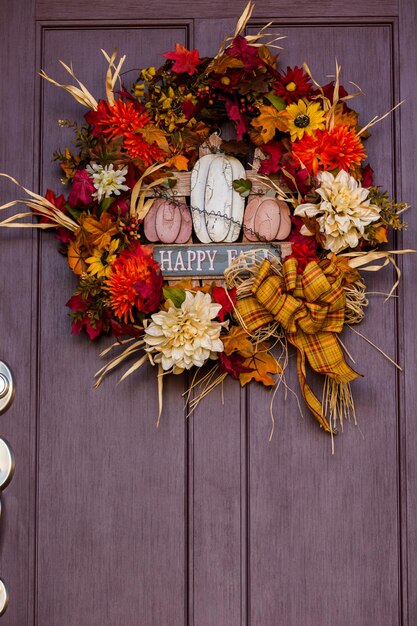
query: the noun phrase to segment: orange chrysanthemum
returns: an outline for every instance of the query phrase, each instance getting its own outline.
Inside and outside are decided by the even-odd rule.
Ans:
[[[318,130],[312,135],[304,135],[302,139],[293,143],[293,153],[298,160],[305,166],[310,173],[317,175],[318,171],[331,171],[337,169],[349,172],[354,172],[356,167],[359,166],[366,156],[361,140],[356,134],[355,129],[350,129],[347,125],[336,126],[332,131],[324,130]]]
[[[151,251],[138,243],[132,249],[122,251],[117,260],[113,263],[110,274],[103,288],[109,292],[110,305],[117,317],[126,323],[134,322],[133,309],[136,308],[138,312],[147,313],[155,312],[158,308],[161,300],[163,281],[159,266],[152,256]]]
[[[110,109],[110,114],[106,119],[103,134],[110,139],[120,135],[124,135],[124,146],[128,155],[134,158],[142,159],[146,167],[155,162],[162,162],[166,156],[164,152],[155,144],[149,144],[137,131],[153,122],[147,112],[138,110],[134,103],[130,101],[125,102],[119,98]]]

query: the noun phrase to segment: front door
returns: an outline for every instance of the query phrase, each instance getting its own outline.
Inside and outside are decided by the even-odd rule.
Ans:
[[[414,315],[417,306],[415,260],[406,258],[399,299],[383,300],[394,279],[391,269],[367,277],[370,305],[359,331],[404,367],[402,374],[364,339],[347,330],[343,338],[364,377],[353,384],[359,428],[348,423],[332,457],[329,440],[305,410],[301,418],[295,396],[278,393],[274,401],[275,433],[269,444],[271,393],[255,386],[242,391],[233,380],[211,393],[187,421],[182,396],[188,382],[180,376],[165,382],[165,408],[159,429],[154,426],[158,404],[155,373],[146,366],[117,387],[115,375],[93,391],[93,374],[100,368],[99,352],[108,342],[90,343],[86,337],[72,335],[65,305],[74,290],[74,281],[50,234],[0,231],[1,359],[13,369],[17,396],[11,409],[0,417],[0,432],[15,450],[16,468],[14,479],[3,494],[0,527],[0,575],[9,590],[10,604],[1,621],[6,626],[395,626],[417,624],[417,545],[416,450]],[[37,78],[41,68],[61,82],[67,79],[57,60],[72,62],[77,75],[97,97],[103,97],[105,64],[99,49],[127,54],[125,82],[134,81],[138,68],[161,64],[161,54],[173,49],[178,42],[205,55],[214,54],[224,36],[232,31],[244,7],[241,2],[132,3],[128,1],[91,3],[50,0],[18,0],[1,6],[1,80],[0,168],[34,190],[59,189],[59,174],[51,159],[52,151],[66,146],[71,135],[57,123],[60,118],[81,119],[81,109],[68,95]],[[342,81],[350,92],[360,85],[366,94],[354,102],[362,124],[407,97],[400,111],[374,127],[367,147],[378,185],[412,204],[416,196],[414,169],[416,18],[413,0],[318,0],[314,3],[259,0],[248,28],[252,32],[272,20],[271,30],[285,36],[279,67],[308,64],[321,85],[334,70],[336,58],[342,66]],[[417,219],[410,211],[408,232],[392,246],[414,247]],[[16,196],[16,188],[1,182],[1,204]],[[298,389],[295,372],[287,382],[292,389]]]

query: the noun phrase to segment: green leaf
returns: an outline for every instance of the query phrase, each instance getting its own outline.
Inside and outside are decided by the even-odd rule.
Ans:
[[[280,97],[272,93],[268,93],[266,97],[271,103],[278,111],[284,110],[287,106],[284,100]]]
[[[242,179],[237,179],[233,180],[233,186],[234,190],[238,192],[242,197],[247,197],[249,194],[252,188],[252,183],[251,181],[247,179],[241,178]]]
[[[102,212],[106,212],[114,202],[116,198],[112,197],[108,197],[103,199],[100,205],[100,211]]]
[[[178,288],[170,287],[166,287],[168,288],[163,288],[163,294],[165,299],[171,300],[175,307],[179,308],[185,300],[185,290]]]

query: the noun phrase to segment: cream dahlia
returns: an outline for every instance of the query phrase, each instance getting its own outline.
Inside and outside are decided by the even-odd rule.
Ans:
[[[358,245],[360,239],[366,239],[365,227],[379,219],[380,207],[371,204],[367,198],[370,190],[361,187],[355,179],[342,169],[336,176],[329,172],[322,172],[317,175],[320,185],[316,190],[322,201],[318,204],[307,203],[301,204],[295,209],[294,214],[300,217],[316,218],[320,232],[325,235],[324,248],[336,253],[349,247],[354,248]],[[301,232],[307,235],[313,234],[304,226]]]
[[[225,324],[214,320],[221,308],[221,304],[213,304],[210,295],[202,292],[192,293],[186,290],[184,302],[178,307],[168,300],[169,307],[168,311],[161,311],[151,316],[152,322],[148,325],[143,339],[147,345],[146,351],[151,353],[154,361],[161,364],[164,370],[172,370],[176,374],[195,366],[201,367],[208,358],[216,358],[216,353],[223,351],[223,344],[220,338],[220,332]]]

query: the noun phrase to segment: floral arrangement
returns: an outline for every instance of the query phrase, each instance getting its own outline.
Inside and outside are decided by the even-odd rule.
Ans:
[[[366,144],[371,126],[383,117],[362,126],[350,101],[361,92],[349,94],[341,84],[338,64],[332,81],[322,87],[314,79],[308,66],[284,67],[279,60],[278,38],[268,40],[267,26],[256,35],[243,35],[254,6],[249,2],[232,35],[226,38],[214,58],[200,58],[199,52],[177,44],[174,51],[165,52],[162,66],[144,68],[130,90],[119,80],[125,57],[117,61],[117,54],[107,55],[106,100],[96,100],[63,62],[75,84],[61,85],[41,71],[43,78],[64,89],[87,109],[83,126],[62,119],[59,124],[74,129],[75,145],[53,155],[61,170],[66,192],[58,195],[49,189],[44,197],[25,189],[28,198],[3,205],[2,210],[23,201],[31,211],[11,216],[0,224],[4,227],[25,226],[55,230],[62,252],[79,283],[68,303],[74,333],[86,332],[91,340],[110,332],[117,339],[111,348],[121,350],[97,373],[97,385],[108,372],[129,360],[125,378],[148,361],[157,367],[161,410],[163,376],[197,368],[189,393],[199,384],[199,394],[189,403],[191,408],[229,375],[243,386],[254,380],[270,388],[285,380],[288,346],[295,347],[301,392],[311,412],[326,431],[332,433],[336,420],[355,413],[349,383],[359,376],[347,363],[338,337],[345,324],[360,322],[367,304],[364,281],[357,268],[377,259],[395,264],[391,253],[378,250],[378,246],[388,241],[389,230],[404,228],[400,215],[408,206],[395,201],[373,184],[373,170],[366,162]],[[247,171],[256,157],[259,163],[253,176],[232,180],[235,194],[256,197],[255,180],[263,187],[263,193],[288,211],[290,254],[281,259],[273,252],[281,246],[253,223],[240,225],[236,236],[247,241],[268,242],[268,254],[242,254],[229,265],[223,283],[182,280],[168,285],[155,258],[143,223],[156,200],[169,199],[172,220],[179,211],[178,181],[197,165],[203,144],[209,149],[213,131],[232,124],[233,136],[228,140],[218,140],[212,152],[236,157]],[[306,365],[325,376],[325,403],[319,401],[308,386]],[[37,223],[21,223],[22,217],[35,214]],[[200,370],[209,361],[213,367]]]

